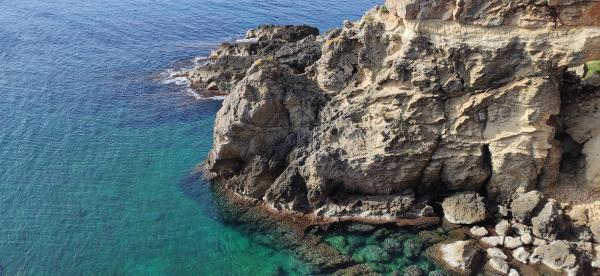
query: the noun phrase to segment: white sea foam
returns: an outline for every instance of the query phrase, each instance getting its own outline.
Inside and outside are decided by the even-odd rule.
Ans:
[[[200,56],[192,59],[188,65],[177,69],[168,69],[160,74],[163,84],[175,85],[176,86],[185,87],[184,91],[189,95],[193,97],[198,100],[223,100],[226,96],[221,96],[205,97],[190,87],[191,83],[187,77],[183,77],[182,74],[186,72],[197,68],[204,65],[209,62],[209,58],[205,56]]]
[[[234,41],[238,43],[251,42],[258,42],[258,38],[244,38],[242,39],[238,39]]]

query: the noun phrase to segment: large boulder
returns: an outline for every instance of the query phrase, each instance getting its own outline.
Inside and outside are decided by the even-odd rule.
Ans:
[[[549,240],[555,240],[564,228],[565,226],[565,222],[563,218],[563,213],[560,205],[557,201],[553,200],[549,200],[544,207],[536,217],[532,218],[532,229],[535,236]]]
[[[547,245],[546,245],[535,248],[533,254],[531,254],[530,259],[531,263],[536,264],[541,262],[545,265],[555,270],[564,270],[572,268],[577,265],[577,258],[572,252],[569,243],[566,241],[555,241]]]
[[[486,207],[484,198],[475,192],[465,192],[461,193],[458,193],[444,199],[442,206],[445,219],[454,224],[474,224],[485,220],[486,216]]]
[[[482,260],[482,252],[475,247],[473,241],[457,241],[450,243],[437,245],[434,249],[434,258],[443,266],[447,269],[456,273],[464,275],[468,275],[476,269],[479,269],[479,266]]]
[[[531,217],[541,210],[544,205],[545,200],[544,196],[541,192],[537,191],[531,191],[526,193],[520,194],[517,198],[513,200],[510,206],[512,212],[513,218],[514,218],[522,222],[529,223]]]

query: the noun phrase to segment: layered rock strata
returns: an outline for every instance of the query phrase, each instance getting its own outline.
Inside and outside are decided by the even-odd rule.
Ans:
[[[276,209],[332,217],[359,217],[389,220],[430,215],[431,209],[422,198],[457,191],[482,191],[490,202],[507,205],[518,192],[556,186],[566,142],[558,138],[564,130],[582,149],[578,157],[589,161],[578,174],[589,188],[599,188],[595,158],[595,130],[593,122],[579,125],[595,108],[580,110],[561,100],[560,88],[564,83],[564,72],[569,68],[600,57],[600,34],[596,1],[489,1],[403,1],[397,0],[370,11],[359,22],[345,22],[344,27],[316,37],[316,31],[308,27],[285,27],[265,26],[249,32],[244,42],[224,45],[213,53],[214,62],[187,74],[192,80],[228,95],[217,116],[213,147],[206,164],[209,175],[241,195],[262,200]],[[231,73],[231,63],[238,67]],[[571,100],[579,106],[578,97]]]

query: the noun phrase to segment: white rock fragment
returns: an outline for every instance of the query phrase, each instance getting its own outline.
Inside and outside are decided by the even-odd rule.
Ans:
[[[509,270],[508,276],[520,276],[519,272],[515,269],[510,269],[510,272]]]
[[[505,237],[504,243],[504,247],[508,249],[514,249],[523,246],[523,242],[520,237]]]
[[[500,236],[504,236],[508,235],[511,229],[511,224],[507,220],[503,220],[499,222],[495,227],[496,234]]]
[[[485,227],[475,226],[470,229],[471,236],[472,235],[475,237],[480,238],[486,236],[488,233],[487,229]]]
[[[531,233],[531,231],[529,227],[528,226],[521,223],[514,223],[511,228],[513,232],[517,234],[518,235],[523,235],[527,233]]]
[[[491,247],[502,246],[504,243],[504,237],[498,236],[492,236],[488,237],[484,237],[480,239],[480,242],[484,245]]]
[[[442,258],[445,263],[449,266],[455,269],[462,271],[466,271],[470,270],[473,264],[473,260],[479,253],[472,245],[472,241],[457,241],[452,243],[443,245],[439,248],[442,254]]]
[[[520,238],[523,243],[523,244],[527,245],[531,245],[532,244],[534,240],[531,234],[527,233],[524,233]]]
[[[520,247],[516,249],[515,249],[512,253],[513,258],[524,264],[527,264],[531,254],[530,253],[526,251],[524,247]]]
[[[495,258],[493,257],[500,258],[506,260],[509,258],[507,256],[501,249],[494,247],[490,248],[489,247],[486,251],[488,259],[489,258]]]
[[[501,273],[503,274],[507,274],[510,268],[506,260],[505,260],[501,258],[494,257],[494,258],[489,259],[488,262],[489,267],[496,271]]]
[[[549,243],[546,240],[538,238],[534,238],[533,243],[534,246],[541,246],[546,245]]]

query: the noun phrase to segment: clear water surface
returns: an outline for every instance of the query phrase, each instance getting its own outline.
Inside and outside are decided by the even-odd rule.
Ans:
[[[236,1],[214,0],[0,0],[0,275],[269,275],[282,272],[294,274],[307,273],[309,268],[290,254],[273,250],[255,242],[217,218],[209,187],[190,174],[204,158],[211,145],[211,130],[220,101],[198,101],[178,87],[160,82],[160,73],[194,57],[205,55],[222,40],[228,40],[261,23],[305,23],[318,26],[323,30],[340,25],[345,18],[357,19],[367,9],[381,1],[373,0],[242,0]]]

